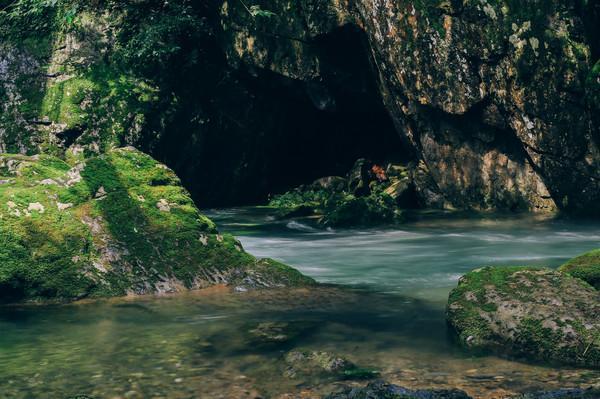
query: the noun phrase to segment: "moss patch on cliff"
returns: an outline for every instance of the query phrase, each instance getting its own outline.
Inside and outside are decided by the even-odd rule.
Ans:
[[[600,289],[600,249],[597,249],[584,254],[568,261],[559,268],[560,271],[585,281],[597,289]]]

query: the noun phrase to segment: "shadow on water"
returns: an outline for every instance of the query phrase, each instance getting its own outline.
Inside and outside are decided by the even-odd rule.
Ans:
[[[378,293],[367,289],[346,289],[333,286],[325,286],[317,289],[292,291],[255,292],[244,294],[221,294],[210,297],[196,298],[192,296],[156,298],[144,297],[136,301],[108,301],[87,304],[44,306],[16,306],[0,308],[0,322],[6,332],[0,340],[13,339],[19,341],[24,337],[12,336],[11,331],[27,328],[40,334],[48,333],[54,329],[80,326],[84,328],[109,320],[113,323],[130,326],[135,329],[168,327],[180,330],[193,331],[197,338],[213,343],[209,352],[219,357],[242,352],[261,352],[278,351],[300,345],[317,345],[322,342],[324,334],[330,341],[354,341],[358,343],[372,339],[376,335],[392,337],[394,342],[380,341],[378,345],[384,346],[401,342],[417,342],[432,351],[446,350],[450,347],[443,318],[443,310],[424,301],[393,294]],[[280,345],[244,345],[252,341],[250,331],[263,323],[285,323],[290,326],[292,339],[286,340]],[[213,330],[203,328],[209,323],[219,328]]]

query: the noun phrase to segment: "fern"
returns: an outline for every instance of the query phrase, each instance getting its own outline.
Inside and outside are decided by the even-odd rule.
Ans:
[[[253,18],[260,17],[270,18],[276,16],[277,14],[269,10],[266,10],[262,9],[260,5],[253,5],[249,6],[242,0],[240,0],[241,3],[246,10]]]
[[[249,7],[249,11],[252,16],[255,17],[264,17],[269,18],[277,15],[277,14],[269,10],[264,10],[258,5],[253,5]]]

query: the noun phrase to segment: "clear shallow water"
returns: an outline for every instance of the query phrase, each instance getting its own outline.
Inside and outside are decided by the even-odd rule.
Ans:
[[[332,287],[232,294],[222,287],[178,296],[120,299],[60,306],[0,308],[0,398],[63,398],[81,393],[103,398],[272,398],[319,397],[343,384],[360,383],[316,377],[293,379],[283,376],[286,367],[281,355],[294,348],[334,351],[362,366],[378,368],[386,380],[412,387],[460,387],[479,398],[500,398],[510,393],[564,386],[585,386],[600,382],[600,372],[535,365],[488,356],[474,357],[455,347],[444,323],[444,304],[448,292],[462,273],[485,264],[503,265],[526,264],[556,266],[572,256],[600,246],[600,224],[551,220],[528,217],[508,219],[499,217],[475,219],[427,217],[395,229],[324,231],[311,228],[310,221],[276,221],[264,209],[209,211],[222,229],[237,234],[248,251],[284,261],[323,282],[340,284]],[[258,346],[249,332],[261,322],[291,322],[299,332],[294,340],[275,346]]]

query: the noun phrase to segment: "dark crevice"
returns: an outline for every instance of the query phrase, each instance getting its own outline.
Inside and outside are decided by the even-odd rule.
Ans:
[[[371,61],[371,54],[363,32],[354,26],[346,26],[330,34],[316,38],[312,44],[317,50],[322,69],[320,80],[305,82],[290,79],[269,71],[254,68],[230,70],[217,78],[210,100],[202,109],[193,109],[194,92],[189,93],[191,103],[187,112],[174,116],[169,131],[152,150],[153,155],[173,168],[201,207],[242,205],[265,203],[270,196],[324,176],[345,175],[358,158],[368,158],[377,163],[410,161],[412,152],[402,141],[383,103],[379,90],[376,72]]]
[[[87,128],[79,126],[68,129],[56,133],[56,137],[61,141],[64,148],[68,148],[75,143],[77,139],[81,136],[86,129]]]
[[[588,0],[583,8],[582,13],[586,36],[587,36],[587,41],[590,45],[592,60],[594,62],[600,59],[600,0]]]

